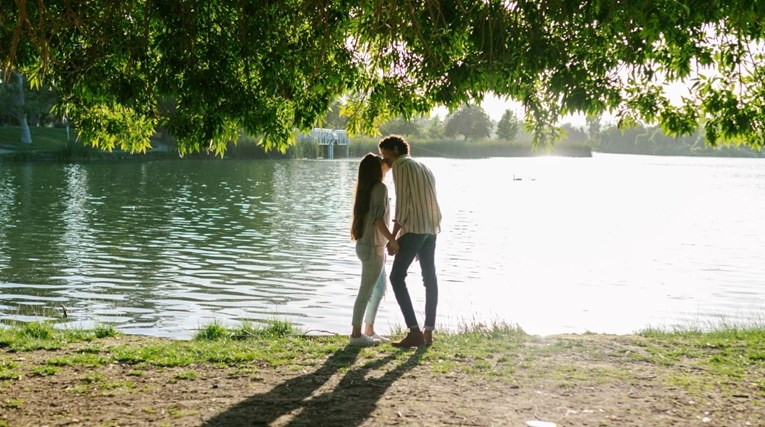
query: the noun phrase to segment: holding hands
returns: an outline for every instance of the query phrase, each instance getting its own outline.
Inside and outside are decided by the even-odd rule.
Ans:
[[[398,240],[390,240],[386,246],[387,250],[389,256],[392,256],[396,254],[399,250],[399,245],[397,241]]]
[[[393,223],[393,230],[389,234],[391,235],[385,237],[388,239],[388,243],[386,246],[388,251],[388,255],[391,256],[395,255],[399,250],[399,244],[397,240],[397,236],[401,229],[401,226],[394,218]],[[388,231],[386,226],[385,231]]]

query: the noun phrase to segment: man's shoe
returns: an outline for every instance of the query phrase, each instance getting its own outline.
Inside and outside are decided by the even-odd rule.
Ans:
[[[427,346],[431,346],[433,343],[433,339],[432,330],[427,330],[423,332],[423,336],[424,344]]]
[[[399,342],[390,343],[393,347],[404,348],[417,347],[424,344],[424,340],[422,332],[418,330],[414,331],[410,330],[404,339]]]

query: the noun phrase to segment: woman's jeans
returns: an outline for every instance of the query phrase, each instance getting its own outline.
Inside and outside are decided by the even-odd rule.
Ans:
[[[382,298],[385,292],[386,286],[385,262],[386,258],[385,250],[385,246],[370,246],[360,243],[356,243],[356,253],[362,264],[361,282],[353,309],[352,326],[357,327],[361,327],[361,321],[366,310],[366,315],[364,321],[368,324],[374,324],[377,312]]]
[[[399,250],[395,257],[391,271],[390,278],[392,287],[408,328],[419,328],[405,280],[407,272],[415,257],[418,257],[422,273],[422,277],[425,288],[425,317],[424,330],[433,330],[435,326],[436,312],[438,300],[438,290],[435,266],[435,260],[436,234],[422,234],[406,233],[398,239]]]

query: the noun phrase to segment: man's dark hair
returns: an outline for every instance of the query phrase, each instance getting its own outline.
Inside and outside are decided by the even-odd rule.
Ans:
[[[409,145],[403,137],[398,135],[390,135],[380,141],[378,147],[382,149],[391,150],[397,148],[398,154],[409,154]]]

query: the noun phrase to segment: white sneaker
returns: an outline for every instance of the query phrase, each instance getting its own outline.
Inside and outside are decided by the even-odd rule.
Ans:
[[[381,336],[376,333],[372,336],[371,337],[372,339],[377,342],[389,342],[390,340],[388,338]]]
[[[370,337],[362,333],[359,337],[350,336],[350,345],[357,346],[372,346],[378,344],[378,342],[375,342],[372,337]]]

